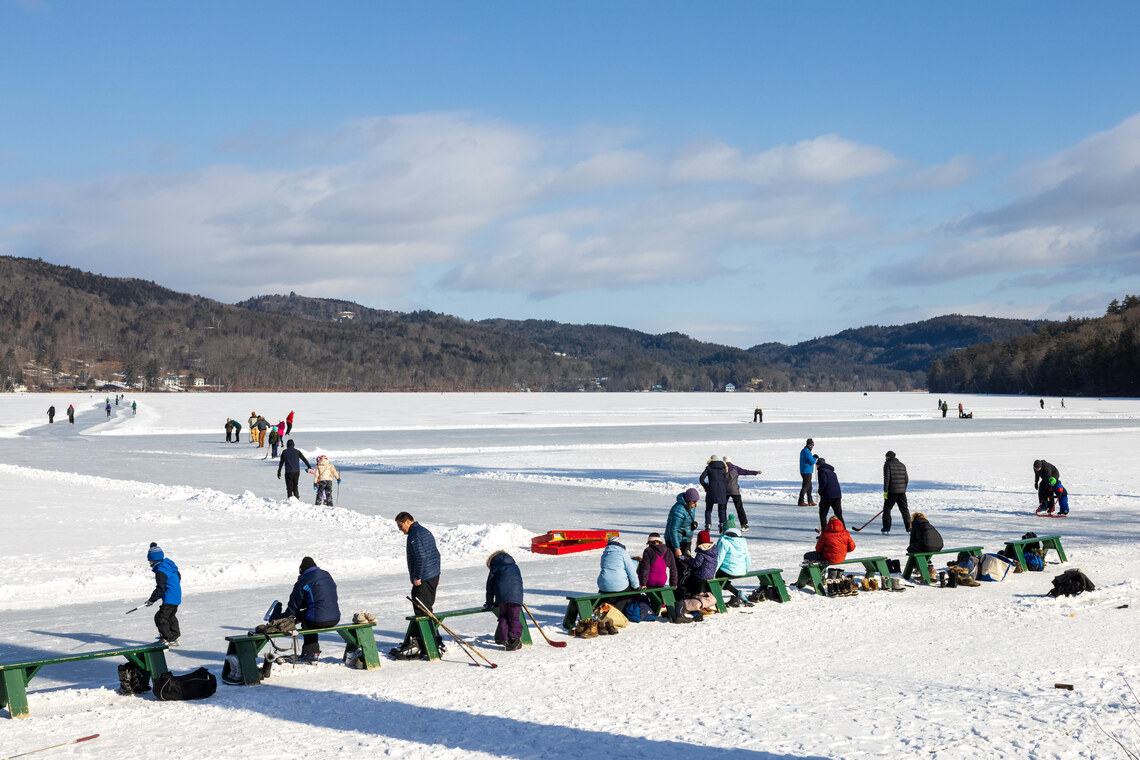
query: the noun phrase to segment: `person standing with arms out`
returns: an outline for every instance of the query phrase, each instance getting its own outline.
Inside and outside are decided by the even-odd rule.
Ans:
[[[285,419],[286,427],[284,435],[290,435],[293,424],[294,416],[294,412],[291,410]]]
[[[699,483],[706,491],[705,516],[705,530],[711,530],[711,517],[713,506],[716,505],[718,516],[718,532],[723,533],[727,515],[727,467],[715,453],[709,459],[699,479]]]
[[[156,579],[156,586],[145,606],[150,606],[161,599],[160,608],[153,618],[158,631],[160,641],[170,646],[179,646],[180,628],[176,615],[181,601],[181,578],[179,570],[173,561],[165,556],[163,551],[155,542],[151,542],[147,554],[147,560]]]
[[[730,457],[726,455],[722,458],[727,468],[726,487],[727,494],[734,504],[737,516],[742,532],[748,532],[748,520],[742,504],[742,497],[738,479],[740,475],[759,475],[762,471],[758,470],[754,471],[740,467],[731,462]]]
[[[47,411],[47,414],[49,418],[49,424],[54,424],[55,408],[52,404]]]
[[[317,488],[315,505],[325,504],[329,506],[333,506],[332,487],[332,482],[334,478],[339,485],[341,476],[326,455],[321,455],[317,457],[314,475],[314,484]]]
[[[295,448],[294,440],[288,439],[285,450],[281,453],[277,474],[279,480],[284,467],[287,492],[287,498],[292,497],[299,499],[298,486],[301,460],[305,463],[306,469],[311,469],[312,466],[301,452]]]
[[[402,511],[394,519],[400,531],[406,535],[406,553],[409,576],[412,584],[411,595],[414,614],[419,616],[424,614],[424,610],[433,611],[440,575],[440,556],[434,537],[430,531],[415,521],[410,513]],[[405,638],[403,644],[389,653],[400,659],[412,659],[425,652],[424,643],[415,638]],[[437,637],[437,647],[442,652],[442,639]]]
[[[73,405],[69,404],[69,406],[67,410],[67,414],[70,424],[74,424],[75,410]]]
[[[300,621],[302,630],[328,628],[338,624],[341,616],[336,583],[328,572],[318,567],[313,558],[306,556],[301,560],[298,578],[292,590],[284,616]],[[319,641],[317,634],[308,634],[303,636],[303,643],[298,662],[317,663],[320,655]]]
[[[889,535],[892,523],[891,510],[897,504],[906,530],[909,534],[911,527],[911,522],[906,493],[909,480],[906,466],[896,458],[895,452],[887,451],[885,457],[885,461],[883,470],[884,482],[884,490],[883,494],[885,502],[883,513],[882,534]]]
[[[836,517],[843,521],[841,502],[842,494],[840,485],[833,467],[820,456],[816,461],[818,473],[819,511],[820,533],[824,529],[827,523],[827,516],[829,509],[833,511]]]
[[[807,438],[805,447],[800,451],[799,465],[802,482],[798,500],[798,506],[816,506],[812,498],[812,475],[814,471],[817,457],[813,454],[814,442],[811,438]]]

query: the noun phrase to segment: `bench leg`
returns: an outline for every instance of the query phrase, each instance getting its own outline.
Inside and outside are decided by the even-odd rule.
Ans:
[[[416,626],[416,631],[415,635],[421,638],[424,648],[428,655],[428,660],[432,661],[441,659],[441,655],[436,644],[438,633],[431,618],[421,617],[412,621],[412,625]]]
[[[810,584],[814,593],[821,596],[826,596],[824,584],[822,567],[817,564],[813,564],[802,567],[796,583],[796,587],[803,588],[805,585]]]
[[[251,641],[240,641],[238,642],[231,642],[231,646],[235,651],[241,670],[243,682],[246,686],[260,685],[260,671],[257,665],[257,650]]]
[[[164,673],[169,672],[165,659],[165,653],[161,650],[150,652],[145,653],[145,668],[150,674],[152,681]]]
[[[723,591],[722,584],[726,579],[710,579],[707,581],[710,591],[714,597],[716,605],[717,612],[722,614],[727,612],[727,608],[723,599]]]
[[[521,641],[523,645],[532,645],[532,640],[529,631],[529,627],[525,611],[520,607],[519,614],[522,627]]]
[[[1062,547],[1059,539],[1054,539],[1049,542],[1050,546],[1058,553],[1059,558],[1062,563],[1067,562],[1067,558],[1064,551]]]
[[[917,565],[913,556],[908,556],[906,564],[902,573],[902,579],[906,580],[910,579]]]
[[[777,590],[780,603],[783,603],[791,600],[781,573],[777,573],[767,577],[768,585],[773,585]]]
[[[24,718],[30,714],[28,707],[26,691],[27,682],[24,669],[4,670],[3,674],[3,696],[11,718]]]
[[[365,666],[365,670],[379,669],[381,665],[373,629],[369,627],[368,629],[359,629],[351,631],[337,631],[346,643],[346,656],[349,651],[359,650]]]
[[[1024,546],[1020,544],[1015,544],[1013,548],[1020,568],[1023,571],[1027,569],[1024,557]]]
[[[873,572],[879,574],[881,583],[890,583],[890,572],[885,559],[872,561],[871,563],[864,563],[868,576]]]
[[[576,625],[578,614],[577,606],[574,600],[567,601],[568,602],[566,611],[562,625],[564,629],[570,631],[574,629]]]

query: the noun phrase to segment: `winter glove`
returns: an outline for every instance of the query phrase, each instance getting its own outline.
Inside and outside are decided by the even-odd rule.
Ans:
[[[154,604],[154,600],[148,600],[145,604],[144,606],[148,607],[153,605]]]
[[[313,485],[313,489],[315,492],[318,488],[317,484],[315,482]]]
[[[883,494],[883,498],[886,499],[888,498],[888,492],[884,491]]]
[[[280,473],[278,473],[277,476],[278,479],[282,479],[280,478],[282,477]]]
[[[338,486],[341,482],[341,479],[339,478],[337,478],[337,480]]]

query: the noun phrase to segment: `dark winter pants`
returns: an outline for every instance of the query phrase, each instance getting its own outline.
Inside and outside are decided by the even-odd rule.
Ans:
[[[828,511],[832,510],[835,516],[842,521],[843,517],[841,505],[841,498],[826,498],[820,497],[819,510],[820,528],[821,532],[826,526]]]
[[[167,641],[177,641],[180,637],[180,628],[176,616],[178,605],[173,605],[162,603],[159,608],[154,617],[154,621],[160,636]]]
[[[890,531],[892,523],[891,509],[897,504],[906,531],[909,532],[911,525],[911,518],[908,506],[906,492],[897,494],[891,493],[886,497],[883,515],[883,531]]]
[[[1048,483],[1048,478],[1042,478],[1038,488],[1039,504],[1039,508],[1047,507],[1051,512],[1055,506],[1052,488]]]
[[[332,487],[332,481],[319,481],[317,485],[316,499],[315,504],[318,505],[323,504],[333,506]]]
[[[232,435],[232,431],[230,430],[226,430],[226,442],[231,442]]]
[[[673,546],[666,542],[666,546],[669,551],[675,554],[673,550],[679,548],[683,556],[692,556],[691,547],[691,541],[682,543],[679,547]]]
[[[299,499],[298,485],[300,472],[285,472],[285,482],[287,490],[287,498],[291,496]]]
[[[718,514],[719,524],[719,528],[723,530],[723,526],[727,519],[727,502],[715,504]],[[706,501],[705,518],[705,522],[706,530],[711,527],[711,516],[714,502],[710,501]]]
[[[73,414],[69,414],[68,416],[70,425],[71,424],[74,424],[74,416]]]
[[[436,594],[439,582],[439,575],[431,579],[421,579],[420,585],[413,585],[411,591],[412,605],[414,614],[418,616],[424,614],[424,607],[429,611],[433,611]],[[405,639],[404,646],[408,645],[408,639]],[[437,642],[443,640],[437,636]]]
[[[301,654],[305,655],[312,654],[320,654],[320,648],[317,634],[303,635],[303,642]],[[327,628],[337,625],[339,622],[339,617],[334,619],[325,621],[316,621],[312,622],[306,621],[302,624],[302,630]]]
[[[812,490],[811,486],[812,478],[812,473],[801,473],[802,483],[798,499],[799,506],[813,505]]]
[[[723,587],[725,589],[729,591],[734,595],[743,599],[743,596],[739,590],[730,582],[726,582]],[[715,576],[717,578],[730,578],[735,577],[725,572],[722,570],[718,570]]]
[[[729,497],[734,504],[739,524],[742,529],[748,527],[748,521],[742,502],[742,496],[739,494],[730,494]]]
[[[292,423],[293,422],[287,422],[286,424],[286,428],[285,435],[289,435],[291,433]]]
[[[521,604],[503,603],[498,606],[498,623],[495,635],[495,642],[503,644],[515,640],[521,639],[522,633],[522,622],[521,618],[522,608]]]

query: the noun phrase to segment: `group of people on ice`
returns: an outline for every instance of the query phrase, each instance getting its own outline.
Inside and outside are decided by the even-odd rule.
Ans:
[[[73,404],[69,404],[66,413],[70,424],[74,424],[75,420],[75,409]],[[49,424],[54,424],[54,418],[56,414],[56,410],[54,405],[50,405],[47,411]],[[105,403],[105,409],[107,417],[111,417],[111,401],[109,396]],[[132,401],[131,408],[133,413],[137,413],[137,402]],[[120,400],[125,397],[122,395],[115,395],[115,405],[117,406]]]

